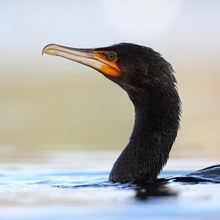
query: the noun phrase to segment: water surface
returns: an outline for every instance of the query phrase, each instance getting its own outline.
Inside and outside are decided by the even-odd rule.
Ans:
[[[14,163],[2,163],[0,166],[0,210],[1,214],[0,219],[10,220],[19,219],[25,220],[28,219],[126,219],[146,219],[150,218],[157,219],[220,219],[220,184],[209,181],[175,181],[175,179],[167,180],[171,177],[182,177],[197,169],[212,165],[218,160],[187,160],[183,159],[175,160],[170,160],[168,164],[160,176],[160,178],[166,178],[166,181],[159,181],[155,183],[149,183],[142,185],[112,183],[108,181],[108,176],[112,163],[117,155],[117,153],[107,152],[52,152],[48,153],[43,153],[44,157],[39,154],[29,158],[30,162],[15,161]]]

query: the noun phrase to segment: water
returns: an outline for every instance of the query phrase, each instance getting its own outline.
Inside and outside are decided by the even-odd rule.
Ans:
[[[0,219],[8,220],[51,219],[124,219],[178,219],[220,219],[220,184],[216,183],[220,180],[219,175],[216,176],[217,171],[203,171],[199,173],[192,173],[193,170],[199,167],[208,166],[217,161],[197,160],[170,160],[167,166],[160,175],[161,181],[141,185],[112,183],[108,181],[108,176],[111,164],[117,154],[108,152],[60,152],[52,153],[35,156],[28,157],[31,162],[22,163],[18,161],[7,163],[1,163],[0,168]],[[187,176],[190,172],[192,176]]]

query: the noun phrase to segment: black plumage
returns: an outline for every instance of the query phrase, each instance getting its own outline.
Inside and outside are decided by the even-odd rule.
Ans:
[[[162,168],[167,162],[171,148],[176,138],[179,125],[181,110],[181,104],[176,85],[176,80],[174,76],[172,67],[161,55],[150,48],[128,43],[121,43],[109,47],[92,49],[77,49],[65,47],[57,45],[49,45],[44,48],[43,52],[54,55],[62,56],[69,59],[82,63],[98,70],[106,77],[117,84],[126,91],[134,105],[135,113],[135,121],[132,133],[129,142],[119,157],[114,164],[108,179],[114,182],[141,182],[156,179]]]

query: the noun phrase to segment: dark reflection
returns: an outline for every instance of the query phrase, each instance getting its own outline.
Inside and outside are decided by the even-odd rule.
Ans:
[[[175,197],[177,196],[177,192],[170,188],[169,183],[172,182],[186,183],[190,184],[211,183],[219,184],[220,182],[220,165],[216,165],[204,169],[193,172],[183,176],[181,176],[162,178],[149,182],[144,183],[142,184],[138,184],[135,188],[136,193],[135,198],[139,200],[148,200],[153,198],[164,197]]]
[[[154,198],[163,197],[175,197],[177,196],[177,192],[174,192],[176,191],[169,189],[171,188],[167,185],[167,181],[163,181],[157,180],[158,181],[149,182],[146,184],[138,184],[136,190],[135,188],[136,193],[135,198],[139,200],[146,200]]]

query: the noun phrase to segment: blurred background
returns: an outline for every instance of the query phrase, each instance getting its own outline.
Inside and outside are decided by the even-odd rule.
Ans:
[[[178,137],[171,154],[172,158],[187,157],[213,157],[218,158],[220,154],[220,61],[219,57],[220,45],[220,0],[196,0],[192,1],[174,0],[114,0],[72,1],[68,0],[58,1],[43,0],[36,1],[14,0],[0,0],[0,46],[1,50],[0,69],[0,152],[3,158],[16,158],[30,152],[49,150],[121,150],[126,144],[132,128],[134,115],[132,105],[126,94],[116,85],[106,79],[96,71],[82,65],[61,58],[41,55],[42,48],[49,43],[55,43],[72,47],[86,48],[107,46],[121,42],[131,42],[151,47],[162,54],[173,66],[178,83],[179,92],[183,103],[181,128]]]

